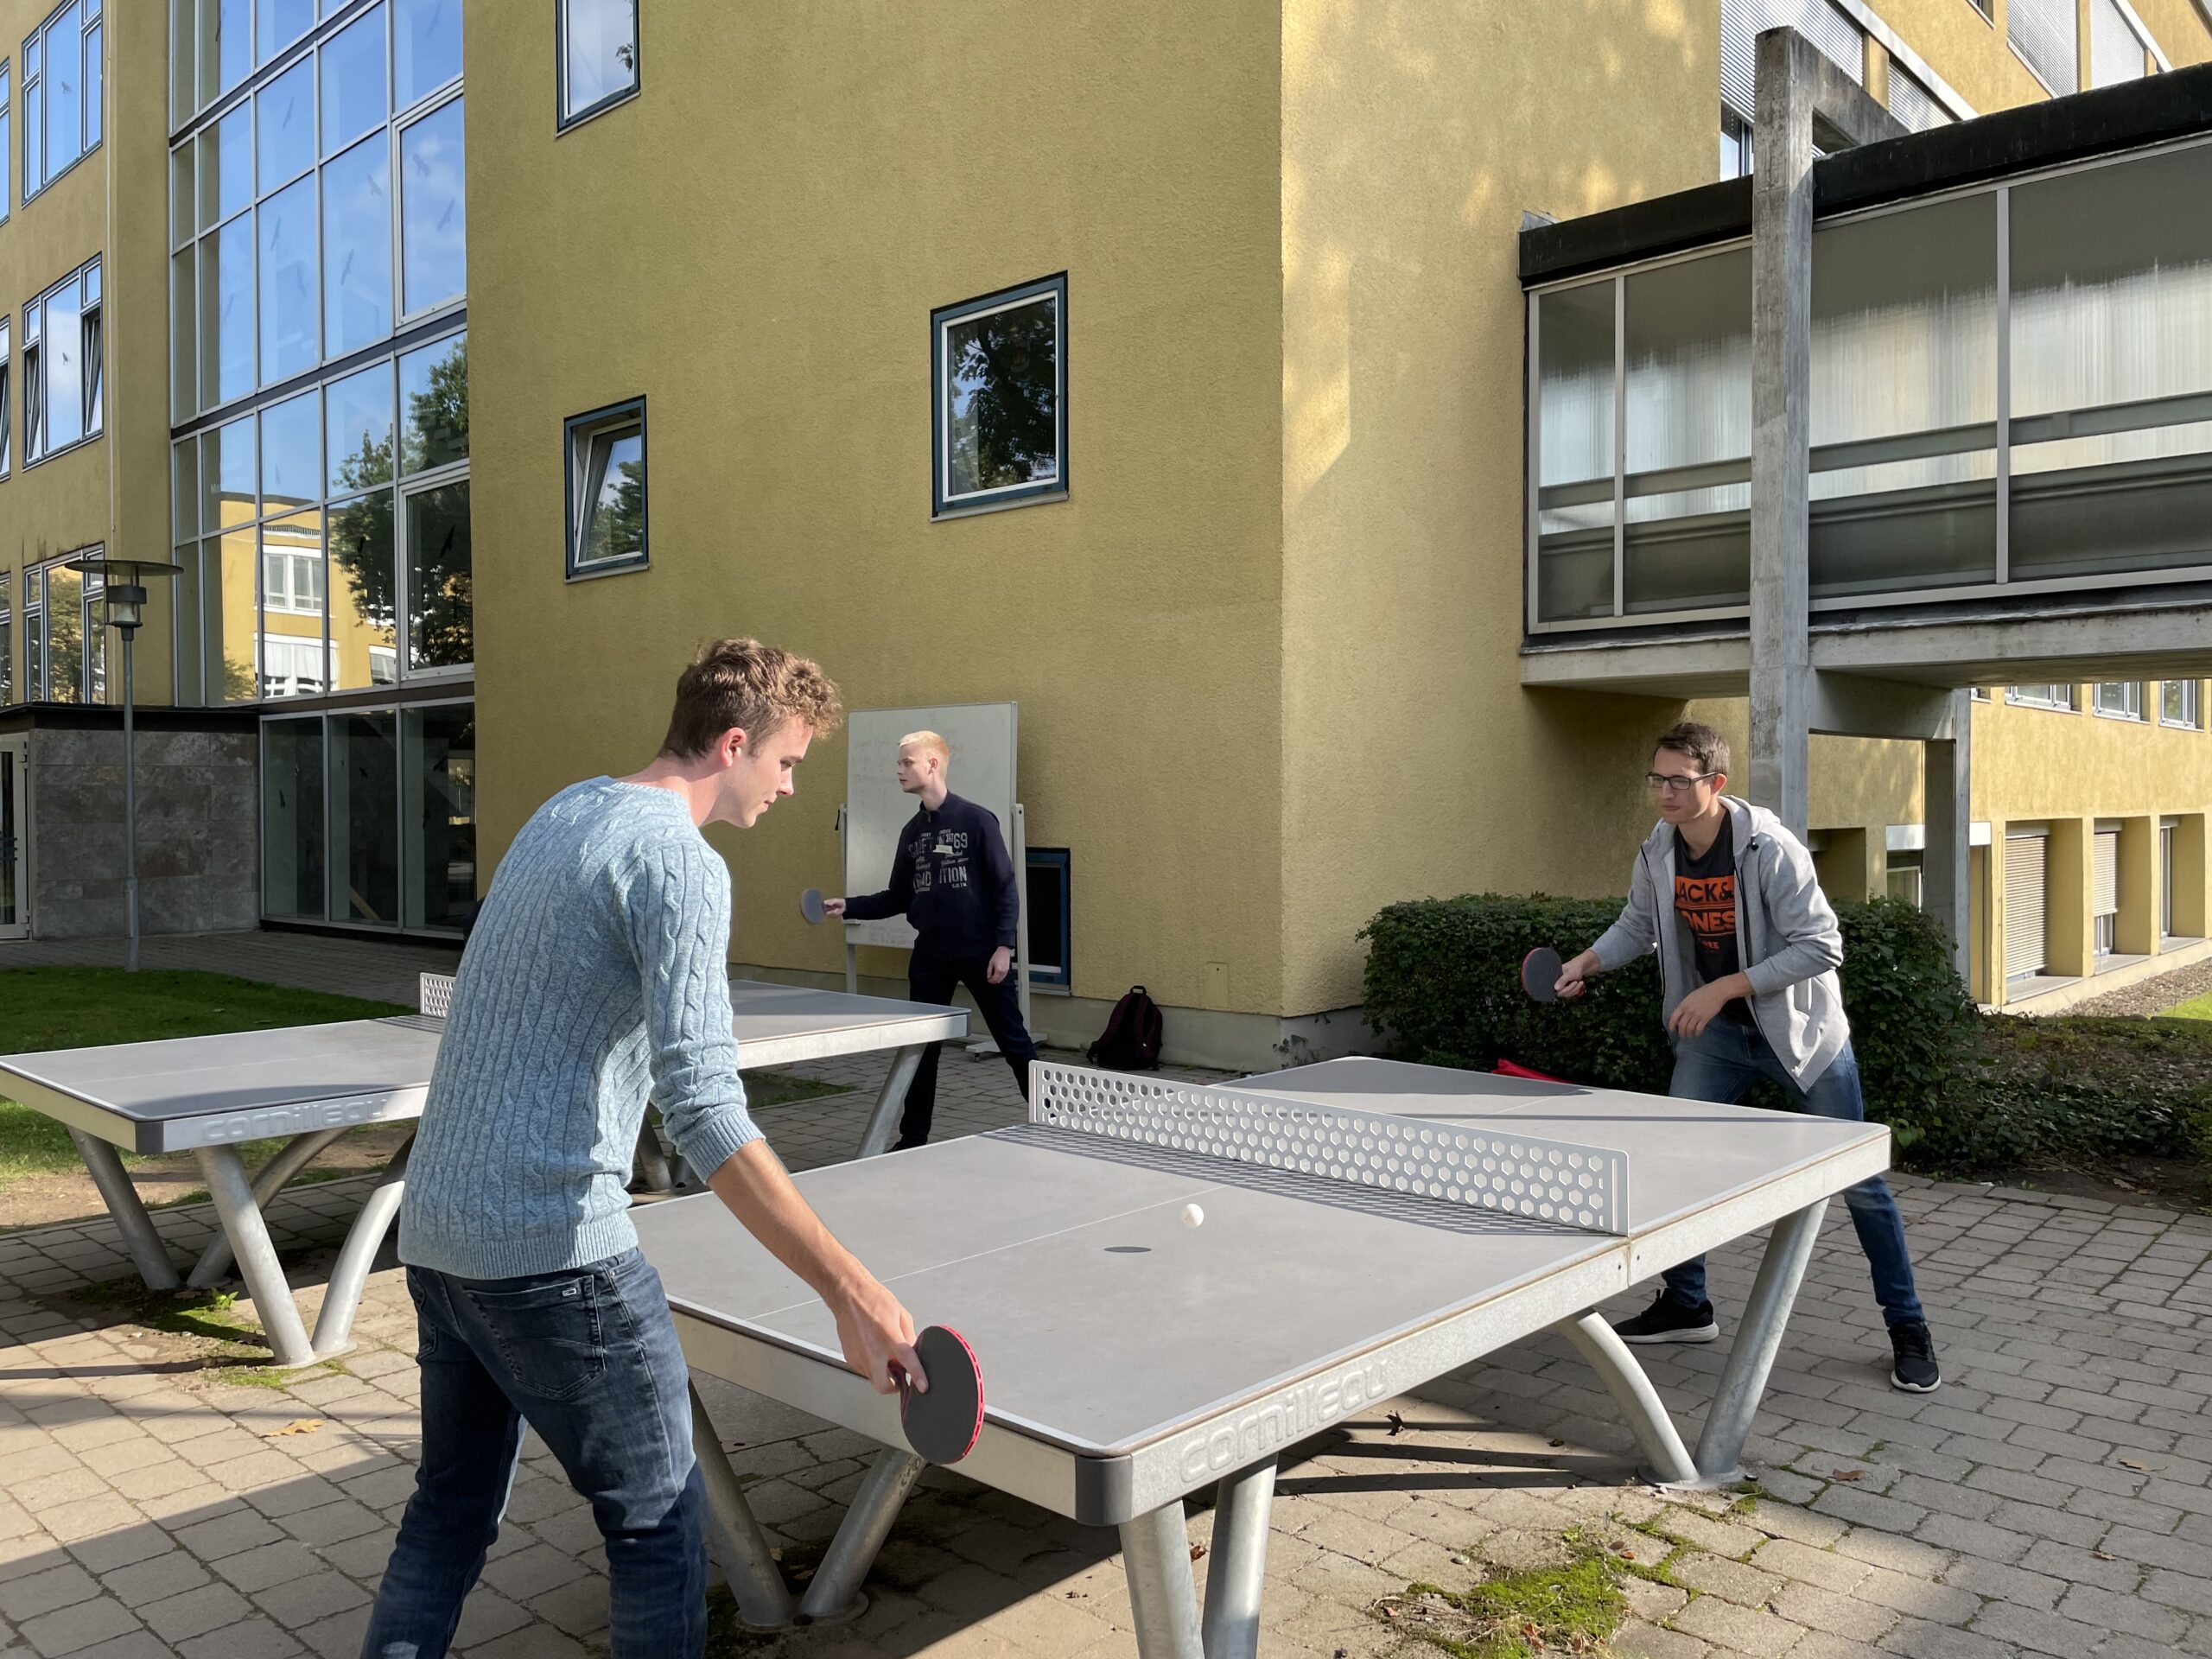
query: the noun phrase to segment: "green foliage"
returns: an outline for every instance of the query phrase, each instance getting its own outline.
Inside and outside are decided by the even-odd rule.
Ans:
[[[2022,1019],[1978,1013],[1951,964],[1948,940],[1932,918],[1908,904],[1886,899],[1839,907],[1846,953],[1840,979],[1871,1117],[1891,1126],[1901,1163],[1936,1173],[1963,1173],[2036,1162],[2139,1156],[2186,1159],[2212,1154],[2212,1024],[2186,1020]],[[1619,913],[1620,902],[1487,894],[1391,905],[1368,925],[1367,1009],[1402,1058],[1488,1070],[1503,1058],[1579,1082],[1663,1094],[1672,1071],[1656,957],[1597,978],[1578,1002],[1545,1007],[1531,1003],[1519,988],[1519,963],[1529,950],[1548,944],[1566,956],[1587,947]]]
[[[1622,1567],[1603,1550],[1572,1529],[1562,1536],[1572,1554],[1567,1564],[1499,1573],[1464,1592],[1426,1583],[1410,1584],[1403,1596],[1385,1596],[1376,1605],[1376,1613],[1408,1634],[1460,1659],[1521,1659],[1544,1652],[1593,1652],[1620,1627],[1629,1610],[1620,1586]]]

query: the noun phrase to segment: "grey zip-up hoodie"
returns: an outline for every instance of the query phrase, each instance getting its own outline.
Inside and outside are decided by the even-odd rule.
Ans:
[[[1737,869],[1737,933],[1738,960],[1753,991],[1749,1007],[1758,1029],[1800,1088],[1808,1090],[1844,1049],[1850,1037],[1836,970],[1843,958],[1839,920],[1817,883],[1810,853],[1773,813],[1736,798],[1726,796]],[[1662,972],[1664,1019],[1700,982],[1693,963],[1693,944],[1674,906],[1675,830],[1662,820],[1639,849],[1623,916],[1591,947],[1608,972],[1657,947]]]

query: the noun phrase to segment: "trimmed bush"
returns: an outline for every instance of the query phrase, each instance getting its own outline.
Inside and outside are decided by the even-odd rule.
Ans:
[[[1548,944],[1567,957],[1586,947],[1618,917],[1623,901],[1486,894],[1395,904],[1378,913],[1361,935],[1370,944],[1365,979],[1367,1011],[1402,1058],[1484,1070],[1503,1058],[1580,1082],[1663,1095],[1672,1071],[1672,1050],[1661,1021],[1661,980],[1656,955],[1594,979],[1581,1000],[1548,1007],[1531,1003],[1519,987],[1519,963],[1529,950]],[[1930,1135],[1953,1115],[1970,1074],[1977,1014],[1950,961],[1948,940],[1932,918],[1911,906],[1885,899],[1840,907],[1846,958],[1840,976],[1871,1116],[1892,1126],[1901,1148]]]

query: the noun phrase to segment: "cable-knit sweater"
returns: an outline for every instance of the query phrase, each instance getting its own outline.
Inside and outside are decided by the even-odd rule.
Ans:
[[[703,1176],[760,1134],[749,1117],[737,1068],[727,962],[732,915],[729,871],[694,825],[684,801],[667,791],[601,778],[566,788],[531,817],[501,861],[461,960],[407,1177],[399,1223],[402,1261],[472,1280],[549,1273],[605,1259],[635,1245],[626,1187],[649,1098],[690,1166]]]

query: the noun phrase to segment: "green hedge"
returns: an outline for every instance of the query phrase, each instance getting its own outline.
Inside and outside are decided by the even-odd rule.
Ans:
[[[1583,999],[1548,1007],[1533,1004],[1519,988],[1518,964],[1529,950],[1548,944],[1568,957],[1587,946],[1619,915],[1622,901],[1484,895],[1395,904],[1377,914],[1361,935],[1370,944],[1365,979],[1367,1012],[1402,1058],[1487,1070],[1502,1058],[1583,1083],[1663,1094],[1672,1069],[1672,1053],[1661,1021],[1661,982],[1656,956],[1592,980]],[[1871,1115],[1893,1127],[1900,1149],[1920,1142],[1943,1153],[1970,1144],[1980,1019],[1950,961],[1948,940],[1934,920],[1914,906],[1886,899],[1840,907],[1846,958],[1840,976]]]

